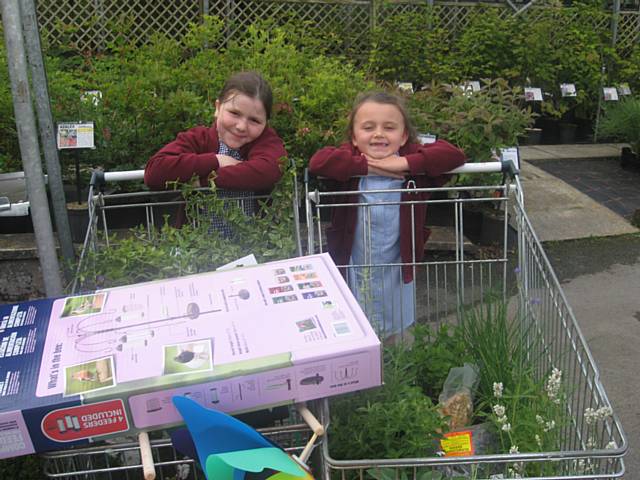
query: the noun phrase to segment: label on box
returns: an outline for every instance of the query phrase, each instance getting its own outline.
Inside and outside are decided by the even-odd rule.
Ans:
[[[458,432],[452,432],[444,434],[441,440],[441,447],[446,456],[470,456],[474,454],[473,439],[472,431],[462,431]]]
[[[57,442],[69,442],[94,437],[127,431],[129,426],[123,402],[119,399],[109,401],[54,410],[48,413],[42,421],[42,431],[46,437]]]
[[[0,459],[21,455],[30,454],[36,452],[30,438],[22,413],[15,411],[6,413],[0,414]]]

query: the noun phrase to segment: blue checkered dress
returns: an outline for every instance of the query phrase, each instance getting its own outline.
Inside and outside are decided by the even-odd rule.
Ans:
[[[254,192],[248,191],[237,191],[223,190],[219,189],[217,192],[218,198],[225,199],[225,208],[232,202],[239,206],[246,215],[251,216],[257,212],[258,206]],[[204,218],[210,218],[211,223],[208,230],[211,234],[214,230],[219,232],[224,238],[230,238],[233,234],[233,226],[229,224],[223,219],[210,212],[206,208],[201,212]],[[221,141],[217,153],[230,156],[240,161],[244,160],[239,151],[231,148]]]

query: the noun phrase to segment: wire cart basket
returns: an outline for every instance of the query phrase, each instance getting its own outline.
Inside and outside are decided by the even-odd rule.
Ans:
[[[332,456],[330,401],[324,399],[319,418],[327,430],[322,446],[322,477],[326,479],[409,479],[428,480],[450,478],[488,479],[517,478],[529,467],[551,473],[527,478],[548,479],[610,479],[623,477],[625,471],[622,457],[627,449],[626,437],[600,380],[600,374],[557,278],[526,214],[523,191],[515,162],[502,160],[498,162],[466,164],[451,173],[503,173],[502,182],[489,186],[464,186],[418,189],[411,181],[396,192],[395,200],[388,198],[389,191],[367,191],[337,188],[335,182],[305,175],[305,196],[309,254],[327,251],[328,213],[341,208],[358,209],[359,222],[356,227],[364,247],[358,260],[352,255],[350,265],[339,265],[349,282],[367,275],[375,285],[382,283],[381,295],[389,294],[385,282],[393,283],[393,268],[409,267],[413,273],[412,312],[400,307],[392,314],[396,325],[388,326],[386,317],[376,325],[383,335],[391,332],[402,339],[408,338],[404,316],[412,316],[416,322],[434,325],[461,321],[461,310],[481,304],[488,292],[498,289],[510,305],[516,304],[518,328],[532,332],[527,349],[541,379],[553,368],[561,369],[563,383],[569,386],[564,409],[568,421],[562,426],[559,449],[548,452],[405,458],[337,459]],[[418,212],[418,206],[430,205],[426,220],[432,231],[424,261],[414,249],[412,261],[377,263],[371,249],[377,248],[370,228],[375,209],[382,205],[398,204],[401,193],[410,193],[402,206]],[[476,210],[490,210],[499,221],[496,238],[488,240],[474,230]],[[385,296],[382,306],[358,291],[359,300],[370,320],[389,304],[403,304],[403,298]],[[605,420],[594,425],[584,413],[598,410],[610,413]],[[443,224],[451,234],[448,239],[439,234]],[[447,243],[448,253],[437,252]],[[440,220],[436,211],[445,212]],[[352,290],[362,288],[350,283]],[[429,225],[432,211],[434,224]]]
[[[194,460],[180,455],[173,447],[169,436],[165,430],[143,433],[141,437],[131,436],[101,441],[90,447],[74,448],[42,455],[45,461],[45,474],[48,478],[97,480],[153,478],[180,480],[206,478],[194,464]],[[131,232],[131,225],[141,226],[149,238],[165,222],[176,222],[184,208],[185,200],[181,193],[175,191],[116,193],[105,193],[106,188],[118,182],[140,182],[144,174],[143,170],[123,172],[109,172],[95,171],[90,182],[88,198],[88,225],[79,261],[78,273],[91,259],[91,253],[112,247],[121,238]],[[265,436],[302,461],[306,461],[320,441],[324,430],[304,403],[293,406],[277,407],[265,416],[257,416],[258,423],[271,425],[258,430]],[[297,185],[294,178],[294,188],[291,207],[293,211],[295,248],[299,256],[302,250],[297,206],[299,202]],[[234,202],[242,209],[248,198],[235,196],[231,192],[226,192],[224,202]],[[71,289],[73,293],[79,293],[88,288],[76,274]],[[255,195],[247,201],[269,200],[269,195],[262,196]],[[247,414],[248,418],[240,418],[250,423],[257,417]]]

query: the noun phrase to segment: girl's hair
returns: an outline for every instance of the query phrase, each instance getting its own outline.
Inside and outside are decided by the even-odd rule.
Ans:
[[[403,117],[405,128],[408,138],[407,143],[417,143],[417,135],[416,130],[409,116],[404,100],[399,96],[383,91],[374,91],[359,94],[356,98],[348,118],[347,137],[350,141],[353,136],[354,121],[356,113],[363,104],[367,102],[372,102],[382,104],[393,105],[399,110]]]
[[[266,118],[269,119],[271,115],[273,100],[271,87],[261,75],[254,71],[243,71],[235,74],[228,78],[219,94],[218,99],[221,103],[228,101],[234,94],[241,93],[251,98],[258,99],[263,104],[266,114]]]

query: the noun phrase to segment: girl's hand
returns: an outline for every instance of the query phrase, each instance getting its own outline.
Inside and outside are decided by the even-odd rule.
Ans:
[[[242,161],[236,159],[228,155],[221,154],[217,154],[218,164],[219,162],[219,168],[221,168],[236,165],[242,163]]]
[[[373,169],[395,174],[395,178],[404,178],[404,175],[409,173],[409,166],[406,157],[394,155],[381,159],[375,159],[365,155],[370,172]],[[391,176],[387,174],[386,176]]]

